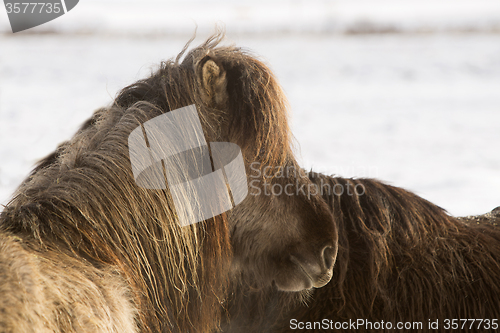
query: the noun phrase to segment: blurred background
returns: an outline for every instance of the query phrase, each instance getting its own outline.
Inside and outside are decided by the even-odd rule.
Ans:
[[[274,71],[284,88],[291,105],[292,128],[301,165],[316,171],[348,177],[373,177],[410,190],[446,209],[453,215],[482,214],[500,205],[500,0],[342,0],[248,1],[82,0],[75,8],[60,18],[30,30],[12,34],[4,7],[0,7],[0,204],[6,204],[15,189],[37,161],[55,149],[57,144],[69,138],[96,108],[109,104],[120,89],[150,73],[161,61],[175,56],[198,28],[194,46],[213,34],[216,24],[226,27],[227,43],[235,43],[248,49],[265,61]]]

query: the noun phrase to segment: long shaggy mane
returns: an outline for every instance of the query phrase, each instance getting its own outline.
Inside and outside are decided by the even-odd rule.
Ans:
[[[71,260],[83,263],[82,269],[97,270],[96,274],[109,268],[126,282],[129,290],[125,292],[137,309],[135,321],[140,332],[208,332],[218,326],[231,252],[226,214],[186,227],[179,226],[168,190],[144,190],[136,185],[131,171],[127,139],[131,131],[146,121],[168,111],[192,104],[196,104],[207,141],[229,141],[239,145],[246,161],[259,161],[263,165],[279,165],[290,156],[290,137],[287,119],[287,103],[277,81],[267,67],[244,51],[234,46],[219,46],[224,34],[218,33],[200,46],[188,51],[189,45],[174,59],[162,62],[157,70],[149,77],[124,88],[118,95],[111,106],[97,110],[72,139],[60,145],[56,151],[40,162],[36,168],[15,193],[13,198],[0,215],[0,236],[15,239],[23,249],[41,258],[50,257],[53,253],[65,255],[60,258],[62,266]],[[198,68],[209,58],[226,70],[227,80],[228,109],[206,101],[207,92],[201,89]]]

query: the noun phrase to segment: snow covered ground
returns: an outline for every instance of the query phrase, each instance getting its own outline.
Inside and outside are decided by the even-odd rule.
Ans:
[[[247,12],[243,1],[227,4],[227,10],[217,15],[197,2],[189,1],[174,8],[192,8],[200,28],[195,44],[206,38],[216,18],[225,19],[229,40],[253,50],[271,66],[285,89],[291,104],[292,124],[302,165],[317,171],[355,177],[375,177],[411,190],[457,215],[480,214],[500,206],[500,35],[495,30],[500,24],[499,1],[454,1],[459,8],[449,17],[450,2],[446,0],[435,1],[436,12],[432,14],[421,8],[426,1],[406,1],[412,10],[395,7],[380,9],[371,2],[353,1],[313,2],[318,6],[302,11],[287,10],[277,22],[261,14],[285,2],[267,1],[258,11],[255,3]],[[0,7],[0,203],[7,203],[10,195],[38,159],[49,153],[62,141],[70,137],[93,110],[110,102],[120,88],[148,74],[159,61],[176,55],[195,29],[193,21],[172,15],[177,27],[156,20],[154,5],[163,10],[165,5],[154,1],[144,1],[150,8],[142,19],[131,22],[126,20],[132,9],[125,10],[116,15],[95,14],[95,20],[91,21],[90,12],[98,7],[111,7],[117,2],[85,0],[63,17],[36,29],[60,32],[55,34],[11,34]],[[399,34],[350,34],[354,27],[367,27],[366,22],[377,29],[397,25]],[[294,16],[300,29],[288,29]],[[123,1],[120,6],[133,8],[135,3]],[[305,2],[295,1],[292,7],[305,6]],[[390,0],[378,1],[382,8]],[[329,4],[333,8],[329,13],[324,10]],[[330,18],[319,22],[320,15]],[[470,3],[478,4],[473,11]],[[235,8],[241,8],[241,18]]]
[[[296,32],[342,32],[393,31],[407,32],[450,31],[500,31],[500,0],[251,0],[83,0],[67,14],[56,20],[31,30],[41,32],[101,33],[127,35],[187,34],[197,24],[201,33],[211,31],[215,22],[224,22],[229,33]],[[0,10],[0,32],[10,30],[5,12]]]

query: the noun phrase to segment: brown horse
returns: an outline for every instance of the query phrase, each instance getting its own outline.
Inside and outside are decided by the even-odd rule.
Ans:
[[[272,288],[256,291],[246,288],[234,294],[230,304],[230,320],[225,327],[225,332],[284,332],[301,331],[308,332],[341,331],[345,332],[400,331],[449,332],[455,330],[474,332],[498,331],[500,316],[500,208],[484,215],[460,218],[451,217],[443,209],[408,191],[370,179],[348,179],[326,176],[311,172],[309,176],[331,209],[338,232],[338,256],[331,282],[323,288],[294,294],[284,293]]]
[[[263,170],[297,166],[290,145],[291,137],[287,120],[287,103],[280,87],[270,70],[256,58],[236,47],[220,47],[221,33],[184,55],[186,47],[176,59],[164,62],[153,75],[122,89],[111,106],[98,110],[82,127],[74,137],[41,162],[19,188],[0,216],[0,332],[207,332],[217,329],[225,303],[227,281],[241,281],[258,288],[273,286],[285,291],[297,291],[322,286],[330,280],[337,251],[337,235],[331,212],[322,198],[299,191],[292,196],[277,192],[272,197],[256,194],[267,186],[286,187],[290,191],[312,184],[310,180],[291,174],[287,178],[266,176]],[[231,211],[182,228],[169,189],[143,189],[136,184],[129,157],[128,137],[133,130],[159,115],[194,104],[207,142],[232,142],[240,147],[246,170],[253,187],[247,197]],[[149,137],[150,142],[159,138]]]

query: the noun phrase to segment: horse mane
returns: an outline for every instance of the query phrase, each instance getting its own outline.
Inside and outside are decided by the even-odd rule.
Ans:
[[[113,266],[117,268],[131,287],[133,302],[138,308],[137,322],[140,332],[209,331],[218,325],[231,253],[226,213],[188,227],[180,227],[172,207],[172,200],[168,192],[161,190],[145,190],[136,185],[131,171],[127,138],[131,131],[144,122],[168,111],[195,103],[208,141],[228,141],[240,145],[245,160],[258,161],[263,165],[280,165],[290,154],[290,137],[287,119],[287,104],[282,91],[270,70],[261,62],[250,57],[248,53],[233,46],[218,46],[224,36],[219,32],[200,46],[193,49],[180,61],[188,45],[175,60],[164,61],[151,76],[126,87],[119,93],[111,106],[97,110],[71,140],[60,145],[56,151],[43,160],[17,190],[13,198],[0,215],[0,231],[20,238],[36,251],[58,251],[86,261],[95,267]],[[228,80],[229,110],[205,102],[196,70],[208,57],[225,69]]]
[[[203,105],[203,92],[198,91],[200,84],[194,80],[185,80],[178,84],[179,78],[189,71],[189,78],[195,78],[197,73],[190,73],[210,58],[225,71],[227,79],[227,94],[231,97],[228,102],[229,113],[216,107],[207,107],[207,112],[200,112],[200,116],[207,140],[217,141],[223,138],[239,145],[242,151],[246,152],[246,162],[259,161],[261,166],[281,166],[292,154],[292,137],[288,122],[288,113],[289,105],[285,95],[277,79],[269,68],[253,54],[249,51],[233,45],[219,46],[224,37],[224,33],[220,32],[209,38],[203,44],[188,52],[189,42],[176,58],[161,63],[155,75],[124,88],[118,95],[114,103],[123,108],[142,101],[147,101],[164,110],[172,110],[179,106],[186,106],[190,97],[198,105]],[[212,123],[206,119],[207,115],[216,115],[218,122]],[[187,96],[184,91],[191,92]]]
[[[347,302],[356,296],[346,295],[346,289],[350,278],[356,274],[361,274],[366,281],[363,291],[370,290],[369,294],[364,295],[365,302],[371,308],[377,305],[376,301],[380,298],[385,299],[389,297],[386,293],[389,275],[394,273],[392,269],[397,259],[405,256],[407,250],[419,247],[419,251],[428,251],[424,247],[433,241],[429,238],[433,235],[440,235],[444,237],[451,237],[459,232],[458,226],[453,223],[453,219],[441,208],[401,188],[395,187],[370,179],[346,179],[338,177],[325,177],[321,175],[317,175],[310,178],[320,186],[330,185],[332,189],[336,186],[341,186],[344,190],[349,186],[352,190],[358,186],[362,186],[364,193],[360,195],[336,195],[333,191],[325,196],[339,226],[339,248],[335,281],[343,306],[356,306]]]
[[[500,231],[496,222],[489,221],[466,223],[462,220],[449,215],[445,210],[414,194],[401,188],[388,185],[373,179],[347,179],[310,173],[310,178],[320,187],[325,186],[322,193],[329,205],[339,228],[339,248],[334,277],[326,288],[315,290],[313,303],[319,305],[327,301],[331,308],[323,306],[323,314],[328,313],[341,319],[366,318],[385,320],[425,320],[435,318],[481,318],[500,306],[497,296],[500,292],[500,284],[495,280],[500,274]],[[336,187],[362,189],[361,195],[339,195],[326,190]]]

